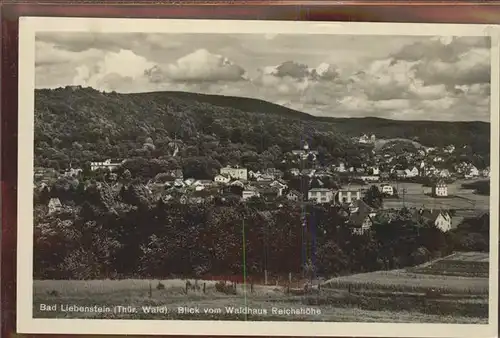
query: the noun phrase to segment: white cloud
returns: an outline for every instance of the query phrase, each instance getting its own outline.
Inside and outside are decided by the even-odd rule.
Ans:
[[[163,66],[157,66],[146,73],[155,81],[194,82],[240,81],[245,79],[245,70],[241,67],[235,64],[227,58],[221,55],[211,53],[205,49],[199,49],[192,53],[180,58],[174,63]]]
[[[84,64],[76,68],[76,75],[73,80],[73,84],[77,85],[88,86],[100,89],[109,90],[117,90],[120,86],[120,81],[137,81],[135,88],[140,88],[141,82],[144,82],[144,70],[152,67],[154,64],[143,57],[135,54],[132,51],[123,49],[118,52],[107,52],[101,60],[93,64]]]

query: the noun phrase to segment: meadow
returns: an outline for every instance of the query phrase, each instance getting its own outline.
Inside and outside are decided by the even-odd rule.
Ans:
[[[415,207],[415,208],[442,209],[450,209],[470,211],[468,216],[474,216],[481,212],[485,212],[489,210],[489,196],[476,194],[474,190],[461,188],[463,183],[469,183],[474,181],[458,180],[448,185],[448,197],[433,197],[426,194],[430,188],[426,187],[419,183],[401,182],[389,182],[396,188],[399,193],[399,198],[388,198],[384,200],[384,208],[389,209],[399,209],[405,206],[409,208]],[[365,189],[369,188],[370,184],[366,185],[351,184],[349,188],[356,188]],[[403,189],[407,192],[403,195]]]
[[[199,289],[186,289],[186,280],[178,279],[159,281],[129,279],[125,280],[80,281],[54,280],[34,281],[34,317],[51,318],[97,318],[120,319],[250,320],[285,321],[378,322],[475,323],[486,323],[488,316],[488,278],[464,276],[482,270],[470,264],[467,269],[454,269],[454,275],[446,275],[446,269],[440,270],[432,267],[453,267],[456,262],[487,263],[487,254],[470,253],[452,255],[417,267],[399,270],[373,272],[334,278],[314,287],[311,293],[289,293],[286,287],[271,285],[249,285],[237,284],[235,294],[220,292],[215,281],[198,281]],[[41,311],[40,304],[63,304],[85,306],[134,306],[138,311],[131,313],[109,313]],[[232,313],[226,310],[231,307],[256,309],[262,313]],[[201,313],[189,314],[177,311],[185,306],[198,308]],[[168,313],[148,313],[149,306],[166,308]],[[294,309],[302,313],[283,313],[280,309]],[[156,288],[161,282],[162,288]]]

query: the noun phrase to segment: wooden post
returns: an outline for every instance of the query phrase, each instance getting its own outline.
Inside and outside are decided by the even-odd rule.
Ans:
[[[188,290],[189,282],[188,280],[186,283],[185,289],[186,295],[188,294]]]
[[[289,272],[289,283],[293,282],[292,281],[292,274],[293,273]]]
[[[267,285],[268,285],[268,273],[266,268],[264,271],[264,284]]]
[[[321,284],[322,283],[318,282],[318,291],[322,290],[321,289]]]
[[[206,283],[203,283],[203,292],[205,295],[206,291]]]
[[[149,298],[152,298],[152,284],[150,279],[149,282]]]

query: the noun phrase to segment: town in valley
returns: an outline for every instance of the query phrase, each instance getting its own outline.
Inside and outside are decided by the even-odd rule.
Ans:
[[[33,219],[33,318],[224,320],[483,324],[489,321],[490,233],[490,178],[496,178],[491,160],[490,85],[490,41],[484,37],[457,37],[341,35],[245,34],[124,34],[48,32],[37,34],[37,84],[34,92]],[[124,307],[138,311],[65,312],[40,310],[41,304],[65,304],[80,309]]]

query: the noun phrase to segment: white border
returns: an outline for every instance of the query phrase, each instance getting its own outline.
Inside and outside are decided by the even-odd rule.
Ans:
[[[266,21],[198,20],[124,19],[75,18],[21,17],[19,27],[19,80],[18,207],[17,282],[17,333],[85,334],[159,334],[218,335],[319,336],[442,337],[497,337],[498,323],[498,271],[498,190],[499,186],[498,159],[499,144],[498,140],[499,102],[499,27],[491,25],[373,23]],[[32,201],[34,104],[35,72],[35,33],[39,31],[68,32],[101,32],[212,33],[268,33],[368,35],[471,36],[492,36],[491,63],[491,183],[490,206],[491,221],[490,258],[490,324],[479,325],[449,324],[423,324],[292,322],[174,321],[148,320],[92,320],[70,319],[32,319],[33,231],[33,206]]]

